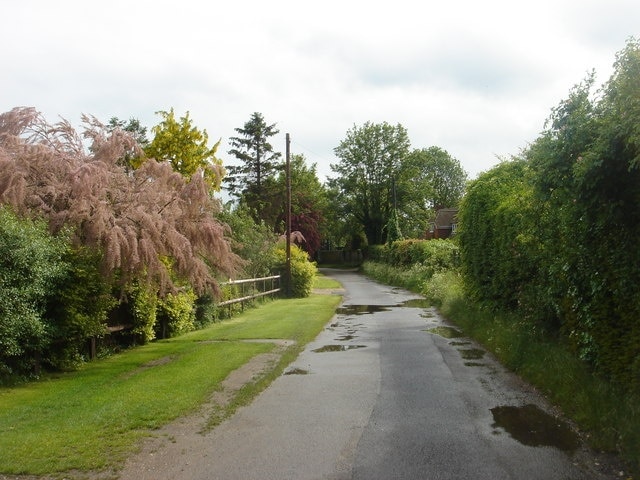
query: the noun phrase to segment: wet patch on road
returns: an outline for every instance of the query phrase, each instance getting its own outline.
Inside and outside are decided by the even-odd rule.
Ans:
[[[336,340],[339,341],[349,341],[354,339],[358,337],[357,336],[352,334],[348,334],[337,338]]]
[[[397,305],[397,307],[420,308],[429,308],[433,305],[427,299],[421,298],[417,298],[413,299],[409,299]]]
[[[361,315],[370,314],[392,310],[390,306],[380,305],[346,305],[338,308],[335,312],[339,315]]]
[[[430,333],[435,334],[445,338],[455,338],[464,337],[463,333],[456,329],[452,327],[444,326],[440,326],[431,328],[424,330]]]
[[[484,350],[472,348],[470,349],[461,349],[459,350],[463,359],[468,360],[478,360],[483,358],[486,352]]]
[[[493,428],[503,430],[520,443],[529,446],[550,446],[572,454],[579,446],[579,440],[577,434],[563,421],[545,412],[537,406],[529,404],[522,406],[501,406],[490,409],[494,419]],[[498,434],[502,432],[498,430],[493,432]]]
[[[284,372],[284,375],[305,375],[310,374],[308,370],[295,367],[291,369]]]
[[[325,346],[312,350],[312,351],[316,353],[333,352],[344,351],[354,349],[363,348],[367,347],[364,345],[325,345]]]

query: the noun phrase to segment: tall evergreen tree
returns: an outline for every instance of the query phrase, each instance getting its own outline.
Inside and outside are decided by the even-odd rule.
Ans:
[[[239,198],[252,210],[256,220],[260,219],[263,211],[272,202],[267,193],[266,184],[273,179],[280,169],[279,162],[282,153],[274,151],[269,139],[280,132],[274,124],[268,125],[260,112],[254,112],[242,128],[235,129],[239,136],[229,138],[232,149],[227,152],[241,161],[240,165],[231,165],[227,167],[227,174],[225,181],[230,194]]]

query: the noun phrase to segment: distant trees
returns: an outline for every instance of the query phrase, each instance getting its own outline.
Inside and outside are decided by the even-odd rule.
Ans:
[[[410,152],[404,162],[401,179],[397,183],[397,195],[401,204],[400,219],[403,233],[410,238],[419,238],[424,234],[425,226],[425,219],[433,218],[435,212],[442,208],[453,208],[457,207],[465,192],[467,179],[467,174],[458,160],[453,157],[445,150],[437,146],[433,146],[428,148],[416,149]]]
[[[230,194],[241,199],[254,213],[254,219],[259,220],[263,219],[274,201],[268,194],[270,183],[282,168],[278,162],[282,155],[274,150],[269,139],[280,132],[274,124],[268,125],[260,112],[254,112],[242,128],[235,129],[239,136],[230,138],[232,149],[228,152],[242,162],[238,165],[228,165],[227,170],[228,174],[224,179]]]
[[[399,178],[403,161],[409,152],[410,142],[406,129],[400,124],[393,126],[387,123],[375,124],[368,122],[360,127],[354,127],[347,132],[346,137],[334,150],[336,156],[340,159],[339,163],[330,165],[336,176],[330,180],[330,185],[334,187],[339,196],[336,200],[345,215],[352,215],[364,230],[369,244],[380,244],[385,242],[386,228],[391,218],[394,207],[394,182]]]
[[[375,124],[369,122],[360,127],[355,127],[348,131],[346,137],[334,151],[340,162],[331,166],[336,176],[330,180],[335,208],[341,212],[343,218],[353,218],[365,234],[369,245],[380,244],[407,236],[416,238],[423,235],[429,218],[437,208],[456,206],[463,194],[467,176],[459,162],[444,150],[438,147],[410,151],[410,143],[407,131],[401,125]]]
[[[445,150],[439,147],[433,146],[428,148],[413,150],[407,157],[405,161],[406,166],[403,170],[405,174],[405,190],[409,197],[419,202],[426,208],[433,210],[450,207],[456,207],[464,194],[467,180],[467,174],[458,160],[454,158]]]
[[[306,165],[306,158],[300,154],[291,156],[290,167],[291,171],[292,207],[292,216],[291,221],[292,231],[300,231],[306,240],[300,247],[313,257],[320,247],[322,237],[326,232],[326,219],[329,206],[327,191],[318,178],[315,164],[310,166]],[[281,172],[276,183],[281,194],[280,202],[282,214],[281,218],[284,222],[284,209],[286,205],[286,192],[285,173]]]

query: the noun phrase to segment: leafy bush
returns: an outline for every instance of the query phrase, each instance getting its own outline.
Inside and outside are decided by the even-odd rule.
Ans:
[[[251,215],[250,209],[243,204],[232,211],[228,205],[217,217],[231,228],[231,246],[234,252],[246,262],[242,265],[243,275],[247,278],[255,278],[269,275],[275,261],[272,254],[274,242],[276,238],[272,229],[263,222],[256,222]]]
[[[452,240],[431,240],[409,239],[407,240],[399,240],[389,244],[372,246],[369,250],[369,259],[373,261],[380,262],[395,266],[411,267],[417,265],[424,265],[426,276],[431,276],[435,272],[459,266],[458,245]]]
[[[67,247],[65,241],[51,236],[43,222],[23,219],[19,218],[5,207],[0,207],[0,381],[16,375],[27,375],[36,373],[39,368],[38,360],[51,341],[51,331],[44,316],[47,304],[58,280],[64,275],[65,264],[62,258]]]
[[[109,312],[117,305],[117,299],[112,295],[111,286],[102,275],[100,271],[101,254],[95,250],[81,247],[68,250],[65,256],[66,264],[64,276],[60,277],[47,313],[50,323],[51,344],[42,360],[55,369],[65,369],[75,367],[86,359],[87,340],[93,337],[103,337],[106,332],[106,323]]]
[[[129,287],[127,298],[125,305],[128,314],[133,324],[132,333],[140,343],[144,344],[154,339],[155,335],[154,327],[157,317],[157,308],[158,298],[154,289],[148,284],[136,281],[134,281]]]
[[[164,298],[159,299],[158,306],[156,328],[156,335],[162,338],[166,338],[176,336],[194,329],[196,295],[191,289],[187,288],[179,292],[167,294]]]
[[[453,302],[464,296],[464,289],[462,276],[458,269],[436,272],[431,278],[422,283],[422,293],[430,303],[438,307],[447,307],[449,303]]]
[[[307,253],[295,245],[291,244],[291,279],[290,292],[292,297],[300,298],[310,296],[313,284],[317,269],[315,264],[309,261]],[[276,258],[279,260],[278,267],[280,271],[284,276],[286,261],[286,251],[284,242],[279,242],[276,247],[275,252]],[[282,288],[286,292],[288,289],[285,278]]]
[[[203,328],[217,321],[219,317],[216,307],[215,298],[210,294],[206,294],[198,297],[195,302],[194,306],[195,310],[195,317],[194,324],[196,329]]]

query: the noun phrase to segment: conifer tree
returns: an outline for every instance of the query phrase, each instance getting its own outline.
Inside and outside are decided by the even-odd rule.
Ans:
[[[267,193],[266,185],[272,180],[280,169],[278,162],[281,156],[280,152],[275,152],[269,142],[269,138],[279,133],[276,124],[267,125],[261,113],[255,112],[242,128],[234,129],[240,136],[229,138],[232,148],[228,153],[235,156],[241,163],[240,165],[231,165],[227,167],[227,174],[225,182],[231,195],[241,198],[253,212],[256,220],[262,219],[262,213],[272,202]]]

